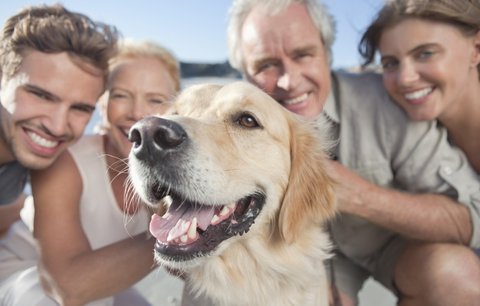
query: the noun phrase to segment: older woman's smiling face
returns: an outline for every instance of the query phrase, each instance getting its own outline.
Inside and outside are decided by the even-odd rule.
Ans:
[[[128,132],[132,125],[137,121],[148,115],[159,114],[163,114],[168,108],[171,100],[176,93],[175,84],[163,63],[156,59],[145,57],[143,58],[134,58],[123,60],[115,67],[110,76],[108,101],[106,107],[106,117],[109,128],[108,135],[113,146],[119,157],[126,158],[130,151],[132,145],[128,138]]]

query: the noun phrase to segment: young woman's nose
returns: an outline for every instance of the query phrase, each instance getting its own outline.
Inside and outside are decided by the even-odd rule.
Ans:
[[[419,76],[418,72],[413,64],[406,61],[401,63],[400,62],[399,67],[397,73],[397,81],[399,85],[404,85],[402,86],[409,85],[418,80]]]

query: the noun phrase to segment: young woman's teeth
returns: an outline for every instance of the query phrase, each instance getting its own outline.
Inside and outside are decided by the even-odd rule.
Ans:
[[[426,96],[431,93],[433,89],[430,87],[431,88],[427,88],[413,92],[405,94],[405,98],[408,100],[414,100],[422,98]]]
[[[47,148],[53,148],[58,145],[58,142],[56,141],[52,141],[44,138],[35,133],[31,132],[27,132],[28,135],[32,141],[40,146]]]
[[[306,93],[298,97],[291,99],[284,100],[284,104],[287,105],[291,105],[296,104],[302,102],[308,98],[308,93]]]

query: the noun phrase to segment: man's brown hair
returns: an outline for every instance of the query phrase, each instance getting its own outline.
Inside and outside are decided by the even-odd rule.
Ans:
[[[0,70],[5,78],[9,79],[18,71],[25,53],[29,50],[34,50],[46,53],[54,53],[67,52],[75,63],[83,69],[100,70],[106,79],[108,72],[108,60],[116,54],[117,47],[118,33],[115,27],[99,22],[95,22],[85,15],[69,11],[60,4],[50,5],[30,6],[25,8],[7,20],[4,25],[0,39]]]

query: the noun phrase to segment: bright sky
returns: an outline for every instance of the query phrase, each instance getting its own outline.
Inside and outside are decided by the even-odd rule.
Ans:
[[[125,1],[113,0],[62,0],[62,4],[71,10],[83,13],[94,19],[115,25],[124,37],[129,37],[137,39],[151,39],[169,48],[180,60],[190,62],[224,62],[227,58],[226,31],[228,8],[232,0],[162,0],[158,1],[144,0]],[[355,66],[361,62],[357,50],[357,45],[362,32],[384,0],[324,0],[337,22],[337,37],[333,50],[333,67]],[[26,5],[46,3],[48,4],[60,2],[47,0],[42,1],[28,0],[1,0],[0,5],[0,21],[3,25],[6,19]]]

